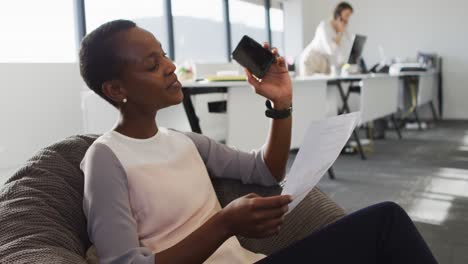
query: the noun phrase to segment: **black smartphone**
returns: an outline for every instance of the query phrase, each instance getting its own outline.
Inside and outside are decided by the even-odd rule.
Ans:
[[[241,65],[246,68],[255,76],[260,79],[264,76],[270,67],[275,61],[275,57],[272,52],[265,48],[260,44],[248,36],[244,35],[240,42],[232,53],[232,57]]]

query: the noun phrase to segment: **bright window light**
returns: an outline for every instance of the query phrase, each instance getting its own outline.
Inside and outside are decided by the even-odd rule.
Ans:
[[[0,40],[1,44],[0,55],[0,62],[27,63],[35,63],[50,62],[54,63],[65,62],[73,62],[77,60],[77,53],[75,29],[74,0],[43,0],[39,1],[23,0],[16,0],[12,1],[3,1],[0,10]]]
[[[229,3],[230,20],[231,24],[232,40],[232,50],[236,47],[243,35],[247,35],[251,37],[260,43],[267,41],[266,19],[265,14],[265,6],[238,0],[230,0]]]
[[[460,151],[468,151],[468,146],[462,145],[464,146],[459,146],[458,149]]]
[[[424,189],[420,191],[416,190],[418,194],[412,201],[408,208],[408,214],[415,220],[421,222],[438,225],[442,225],[447,219],[448,214],[453,202],[457,198],[467,199],[468,195],[468,170],[455,168],[439,168],[434,177],[428,182],[424,182]]]
[[[223,22],[222,4],[222,0],[199,0],[195,1],[191,0],[172,0],[172,10],[173,16],[182,16],[209,20],[219,22]]]
[[[468,170],[464,169],[450,168],[440,168],[437,173],[438,176],[442,178],[446,178],[457,179],[468,181]],[[468,194],[468,189],[467,192]]]
[[[259,5],[238,0],[232,0],[228,2],[230,3],[229,8],[231,16],[230,19],[232,24],[242,24],[252,28],[265,29],[265,10],[264,6]]]
[[[442,225],[445,220],[446,220],[449,209],[451,208],[452,202],[451,200],[441,200],[426,198],[418,198],[413,200],[412,204],[407,212],[414,221],[436,225]]]
[[[270,20],[271,29],[272,31],[283,32],[284,30],[284,23],[283,10],[275,8],[270,8]]]
[[[174,22],[174,30],[175,58],[176,62],[181,63],[189,61],[198,62],[227,62],[226,50],[227,50],[225,27],[223,20],[223,0],[172,0],[172,10]]]
[[[278,8],[270,8],[270,23],[272,38],[272,46],[277,48],[281,55],[284,55],[284,13],[282,9]]]
[[[86,0],[85,5],[86,23],[87,33],[88,33],[106,22],[118,19],[126,19],[134,21],[139,26],[151,32],[161,43],[163,47],[167,50],[167,42],[166,23],[163,14],[163,0]]]
[[[86,0],[85,2],[86,16],[87,32],[89,32],[106,22],[118,19],[139,19],[159,17],[163,17],[163,9],[162,0],[138,0],[134,1],[130,0]]]

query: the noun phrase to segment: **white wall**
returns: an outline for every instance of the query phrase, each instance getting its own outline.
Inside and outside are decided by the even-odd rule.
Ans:
[[[465,14],[468,9],[468,1],[458,0],[397,0],[387,1],[365,0],[350,0],[355,12],[351,20],[350,31],[368,36],[364,54],[366,61],[369,66],[380,60],[378,49],[379,44],[383,46],[387,57],[414,58],[418,51],[436,52],[443,57],[444,119],[468,119],[468,104],[464,103],[468,95],[468,83],[464,77],[468,68],[468,35],[464,26],[465,22]],[[302,24],[295,24],[296,28],[302,28],[302,39],[297,38],[293,41],[301,41],[304,48],[314,37],[315,28],[321,20],[331,18],[332,10],[339,1],[289,0],[284,5],[302,4],[302,13],[292,13],[286,14],[286,21],[295,21],[298,16],[302,16]]]
[[[89,89],[87,87],[82,94],[82,106],[84,133],[97,134],[101,134],[106,132],[114,127],[119,116],[118,110]],[[218,141],[225,140],[227,131],[226,130],[227,123],[226,114],[213,113],[209,113],[208,107],[207,103],[213,101],[226,100],[226,94],[204,94],[192,96],[192,102],[200,122],[201,129],[204,134]],[[158,126],[172,128],[181,131],[191,131],[190,125],[182,103],[180,104],[159,110],[156,118]]]
[[[44,64],[35,63],[31,64],[0,64],[0,92],[1,96],[0,111],[0,169],[15,167],[23,163],[38,150],[52,143],[72,135],[82,133],[82,127],[80,107],[80,87],[82,83],[77,64],[68,63],[58,64]]]
[[[83,82],[79,73],[79,69],[77,63],[0,63],[0,90],[1,94],[0,113],[0,169],[6,169],[15,168],[22,164],[40,149],[69,136],[85,133],[102,133],[112,128],[118,115],[117,111],[102,99],[96,96],[87,101],[86,111],[82,114],[82,93],[89,90]],[[212,138],[219,140],[225,139],[226,122],[225,115],[208,113],[207,102],[225,99],[225,95],[214,94],[194,96],[193,102],[200,120],[200,124],[205,133]],[[177,106],[162,110],[158,115],[158,124],[188,132],[190,127],[181,103]]]

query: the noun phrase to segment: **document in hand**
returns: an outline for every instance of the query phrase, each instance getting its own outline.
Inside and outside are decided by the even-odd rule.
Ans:
[[[338,157],[353,131],[360,121],[361,112],[356,112],[348,114],[342,115],[319,121],[315,121],[310,124],[303,142],[297,154],[293,164],[286,178],[282,193],[292,195],[293,200],[289,205],[289,209],[288,213],[292,211],[306,195],[310,192],[332,165]]]

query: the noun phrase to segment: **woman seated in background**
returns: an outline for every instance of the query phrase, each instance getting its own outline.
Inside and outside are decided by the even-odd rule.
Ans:
[[[249,153],[237,151],[199,134],[185,133],[158,127],[155,120],[158,110],[181,103],[183,96],[181,85],[174,72],[175,66],[162,49],[160,42],[149,32],[126,20],[116,20],[102,25],[83,39],[80,54],[80,69],[83,79],[92,90],[119,110],[120,115],[113,129],[100,136],[89,148],[81,164],[85,176],[83,209],[87,220],[89,238],[94,243],[101,263],[276,263],[301,263],[312,259],[316,263],[436,263],[430,251],[407,214],[394,203],[378,204],[349,215],[287,248],[268,256],[249,251],[241,246],[236,236],[259,238],[273,236],[279,232],[291,199],[288,195],[266,197],[250,194],[233,201],[222,209],[208,176],[236,179],[243,182],[272,186],[284,179],[290,144],[292,120],[290,115],[272,121],[269,135],[263,148]],[[256,93],[270,100],[275,110],[286,110],[292,105],[292,86],[284,59],[273,49],[276,61],[260,83],[247,71],[248,82],[252,85]]]
[[[333,19],[330,21],[322,21],[317,28],[315,34],[314,38],[310,44],[306,47],[300,56],[299,61],[299,73],[302,77],[319,73],[330,74],[332,69],[336,72],[346,63],[352,46],[352,36],[346,31],[350,18],[353,13],[353,8],[348,2],[341,2],[336,7],[333,13]]]

